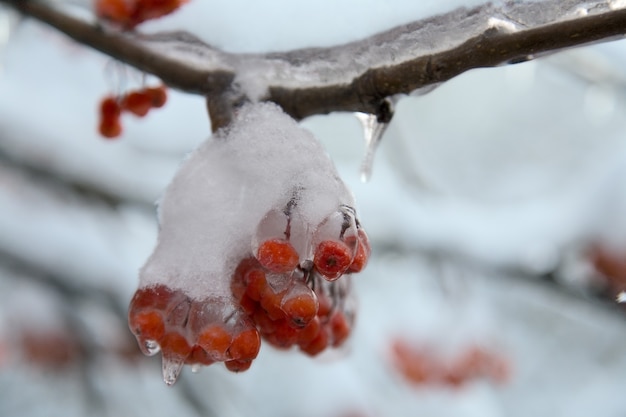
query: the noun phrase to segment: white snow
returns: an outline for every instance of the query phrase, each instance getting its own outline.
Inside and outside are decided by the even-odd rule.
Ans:
[[[232,125],[226,130],[220,131],[204,143],[185,160],[164,195],[159,205],[160,230],[157,247],[141,272],[141,285],[165,283],[171,287],[184,290],[188,295],[202,299],[208,295],[227,297],[230,291],[230,279],[237,263],[244,258],[250,256],[254,235],[261,220],[271,210],[283,210],[292,198],[297,202],[294,211],[301,215],[306,229],[313,233],[318,224],[342,205],[354,206],[354,199],[339,177],[330,157],[318,141],[274,104],[247,104],[238,111]]]

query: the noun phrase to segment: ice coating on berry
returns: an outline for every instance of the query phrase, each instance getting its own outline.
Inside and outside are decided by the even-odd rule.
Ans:
[[[257,258],[261,264],[271,272],[283,273],[286,272],[293,271],[298,264],[299,260],[299,256],[295,249],[290,242],[284,239],[275,238],[273,239],[268,239],[261,244],[257,252]]]
[[[174,383],[185,363],[195,367],[222,361],[230,371],[241,372],[249,368],[259,352],[261,338],[277,348],[298,347],[308,355],[316,355],[327,348],[340,346],[349,334],[352,323],[345,308],[350,295],[350,275],[340,278],[354,262],[359,243],[353,197],[338,176],[331,160],[318,142],[274,104],[245,105],[236,112],[232,124],[204,143],[185,160],[159,203],[160,230],[156,247],[140,271],[140,285],[130,305],[129,325],[144,353],[151,354],[161,351],[163,359],[163,378],[168,385]]]

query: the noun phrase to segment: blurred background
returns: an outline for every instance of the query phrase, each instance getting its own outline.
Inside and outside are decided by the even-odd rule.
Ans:
[[[355,194],[360,218],[372,241],[373,254],[368,268],[354,279],[359,304],[356,325],[348,346],[313,359],[291,351],[279,351],[265,345],[249,372],[234,375],[218,364],[194,374],[186,368],[175,387],[162,383],[159,357],[142,357],[126,325],[126,309],[137,284],[137,272],[156,243],[155,203],[185,155],[211,134],[203,98],[170,91],[167,105],[142,119],[124,118],[124,135],[112,142],[97,135],[98,103],[106,94],[140,86],[143,76],[42,26],[0,8],[0,416],[211,416],[334,417],[437,416],[626,416],[626,316],[614,299],[626,286],[626,111],[626,43],[614,42],[572,50],[527,63],[465,73],[424,96],[403,98],[376,154],[371,182],[360,183],[359,167],[365,151],[362,128],[354,114],[337,114],[313,117],[302,121],[324,144]],[[319,1],[302,3],[283,0],[212,2],[193,0],[176,14],[141,26],[143,32],[182,28],[229,52],[257,52],[340,44],[401,24],[481,1]],[[90,2],[67,2],[85,15]]]

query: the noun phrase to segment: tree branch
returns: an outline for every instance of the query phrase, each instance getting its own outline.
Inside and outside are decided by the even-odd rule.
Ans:
[[[296,119],[337,111],[357,111],[375,114],[386,97],[424,91],[471,69],[521,62],[562,49],[624,37],[626,33],[626,9],[615,6],[615,1],[552,0],[521,2],[511,1],[499,6],[488,4],[472,9],[458,9],[449,13],[404,25],[359,41],[328,48],[309,48],[280,53],[254,54],[231,54],[215,48],[184,32],[149,35],[133,32],[124,33],[79,19],[39,1],[31,0],[0,0],[26,15],[46,23],[80,43],[93,48],[142,71],[155,75],[172,87],[188,92],[217,98],[209,100],[209,107],[215,107],[215,103],[234,103],[245,99],[274,101]],[[226,124],[229,111],[223,111],[218,118]]]

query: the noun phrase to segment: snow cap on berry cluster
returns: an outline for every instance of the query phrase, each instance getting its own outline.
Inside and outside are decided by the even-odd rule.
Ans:
[[[295,202],[311,234],[323,219],[342,205],[354,206],[353,197],[340,178],[328,154],[311,133],[303,129],[277,106],[270,103],[251,103],[238,110],[231,125],[219,131],[188,156],[166,190],[159,204],[160,231],[157,246],[140,273],[140,286],[159,284],[182,290],[192,297],[199,299],[210,297],[230,297],[230,279],[238,262],[251,254],[251,240],[261,220],[270,209],[283,210],[290,201]]]

